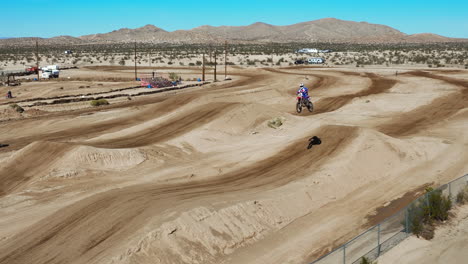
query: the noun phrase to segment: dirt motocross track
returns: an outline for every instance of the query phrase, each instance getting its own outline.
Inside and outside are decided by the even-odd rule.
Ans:
[[[442,184],[468,172],[468,86],[467,71],[407,71],[396,76],[390,70],[303,68],[236,69],[231,80],[173,92],[145,95],[126,102],[121,101],[102,108],[67,109],[29,118],[6,120],[0,123],[1,143],[10,145],[0,149],[0,263],[307,263],[348,240],[369,226],[367,219],[379,220],[376,209],[384,215],[382,207],[409,193],[420,192],[421,186]],[[302,81],[308,88],[316,111],[297,114],[295,110],[295,89]],[[308,138],[318,136],[323,143],[307,150]],[[284,123],[276,129],[268,126],[268,121],[281,117]]]

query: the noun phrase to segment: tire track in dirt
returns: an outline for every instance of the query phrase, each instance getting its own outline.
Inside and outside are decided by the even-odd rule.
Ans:
[[[312,113],[308,112],[304,112],[300,114],[294,113],[296,115],[306,116],[335,111],[347,104],[356,97],[368,96],[385,92],[392,88],[397,82],[396,80],[379,76],[373,73],[366,73],[366,75],[371,81],[371,85],[366,89],[356,93],[343,95],[339,96],[327,97],[320,100],[314,105],[314,110]],[[300,75],[313,76],[318,78],[317,82],[314,86],[314,90],[325,89],[336,83],[337,78],[326,75],[321,75],[314,73],[307,74],[303,73],[296,73],[286,72],[275,69],[265,69],[265,70],[277,73],[293,75]],[[360,76],[360,74],[349,72],[338,72],[345,75]],[[293,94],[297,91],[294,89]]]
[[[30,119],[34,119],[43,118],[50,116],[66,116],[70,115],[73,116],[86,113],[98,112],[107,110],[112,109],[135,106],[141,106],[145,105],[159,102],[164,100],[168,98],[156,97],[141,97],[138,101],[122,102],[117,103],[106,106],[102,106],[99,108],[90,108],[74,110],[59,113],[55,112],[50,113],[46,116],[39,116],[20,119],[22,121]],[[200,89],[189,91],[195,94],[202,92],[207,92],[204,90],[217,90],[221,89],[234,87],[241,86],[248,84],[260,82],[266,79],[266,75],[253,74],[251,73],[236,72],[231,75],[237,75],[243,77],[243,79],[226,82],[214,83],[218,86],[212,87],[201,86]],[[48,98],[32,98],[35,100],[47,100],[57,98],[63,98],[77,96],[82,96],[80,95],[70,95],[68,96],[60,96]],[[134,89],[135,87],[130,88],[118,89],[109,92],[95,93],[96,94],[109,93],[113,93],[118,91],[130,89]],[[17,119],[13,120],[4,120],[0,121],[0,123],[8,123],[18,121]],[[15,101],[15,103],[24,102],[28,102],[33,99],[28,99],[21,101]],[[85,95],[91,95],[90,93]],[[6,104],[11,104],[9,103],[3,103]]]
[[[6,241],[0,254],[0,263],[25,263],[34,258],[34,263],[87,263],[100,260],[105,257],[107,252],[117,247],[147,222],[156,217],[162,217],[161,212],[180,207],[187,203],[200,205],[215,200],[221,199],[220,195],[244,194],[283,185],[304,176],[307,170],[313,168],[318,168],[331,157],[347,146],[357,135],[357,128],[351,127],[327,126],[319,129],[315,134],[322,135],[323,143],[312,151],[306,150],[305,139],[296,141],[292,143],[276,154],[256,163],[214,178],[182,184],[165,185],[147,184],[112,190],[104,193],[98,194],[66,207],[42,220]],[[88,230],[85,235],[82,230]]]
[[[137,113],[129,117],[113,119],[113,120],[83,125],[53,132],[16,138],[8,142],[9,148],[2,148],[0,152],[5,151],[17,150],[32,142],[44,140],[59,141],[69,140],[78,137],[92,137],[104,132],[108,133],[124,129],[168,113],[189,103],[194,100],[214,91],[224,91],[228,92],[246,89],[249,87],[237,88],[239,86],[261,82],[268,76],[262,75],[248,74],[246,78],[240,80],[227,83],[208,89],[188,91],[187,93],[182,94],[172,97],[156,97],[142,98],[138,100],[133,100],[129,102],[114,104],[97,109],[92,108],[61,113],[56,113],[45,116],[29,118],[30,121],[45,120],[62,117],[73,118],[85,114],[100,112],[115,109],[131,107],[139,107],[153,104],[160,103],[142,113]],[[17,120],[10,122],[3,122],[11,125],[16,125],[27,126],[27,120]],[[236,89],[227,89],[232,87]]]
[[[340,96],[323,98],[317,102],[314,108],[314,112],[310,113],[306,113],[306,115],[319,114],[327,112],[331,112],[336,110],[342,107],[348,103],[355,98],[377,94],[385,92],[392,88],[398,81],[391,79],[382,77],[372,73],[366,73],[367,77],[371,79],[371,85],[364,90],[356,93],[343,95]]]
[[[65,141],[77,138],[96,136],[102,133],[108,133],[116,131],[144,122],[172,111],[186,104],[195,98],[191,95],[180,95],[180,96],[168,98],[158,98],[163,102],[147,109],[143,113],[139,112],[124,118],[119,118],[106,121],[88,124],[83,124],[78,127],[74,126],[47,133],[39,134],[34,134],[30,136],[20,137],[9,141],[10,146],[8,148],[4,148],[4,151],[9,151],[19,149],[35,141]],[[70,118],[79,116],[82,114],[73,113],[77,115],[64,115],[70,117]],[[141,105],[137,103],[134,106]]]
[[[182,116],[177,117],[152,127],[125,136],[107,140],[101,140],[97,142],[87,143],[80,143],[80,144],[103,148],[133,148],[153,144],[179,136],[185,133],[210,122],[211,121],[220,116],[238,104],[236,103],[210,103],[194,109],[188,114],[181,114]]]
[[[196,182],[180,185],[154,186],[136,186],[108,192],[94,196],[70,206],[54,214],[23,232],[10,239],[7,245],[0,255],[0,263],[21,263],[26,262],[30,259],[37,259],[37,263],[56,263],[71,262],[76,260],[82,263],[102,257],[103,252],[113,247],[112,243],[123,239],[137,228],[132,226],[141,226],[150,217],[170,207],[175,207],[189,200],[210,198],[214,199],[214,195],[225,193],[242,192],[247,188],[258,189],[279,186],[292,180],[308,168],[318,166],[332,156],[353,139],[353,132],[339,127],[337,131],[324,129],[319,132],[334,137],[329,140],[324,140],[323,148],[314,148],[314,152],[302,152],[301,148],[305,148],[303,141],[295,142],[277,154],[258,163],[224,175],[220,179]],[[466,83],[456,79],[450,78],[452,84],[466,87]],[[79,232],[92,225],[89,236],[84,236]],[[431,124],[426,120],[418,124],[425,126]],[[79,237],[79,240],[70,241],[69,237]],[[458,110],[449,110],[449,114],[454,114]],[[318,156],[308,156],[315,152]],[[110,220],[109,215],[115,216]],[[296,169],[294,173],[290,172]]]
[[[462,88],[459,92],[440,97],[428,104],[417,108],[412,111],[401,114],[383,125],[378,126],[376,130],[393,137],[402,137],[412,135],[445,119],[455,114],[459,111],[468,107],[468,81],[458,79],[451,77],[439,76],[431,73],[419,71],[415,71],[402,74],[403,75],[410,75],[440,80],[455,86]],[[377,213],[367,216],[367,221],[362,227],[363,230],[367,229],[383,219],[395,214],[421,193],[430,183],[426,183],[414,189],[410,190],[401,197],[394,200],[390,201],[389,205],[380,207],[376,209]],[[331,248],[335,248],[344,241],[342,238],[337,238],[332,244],[333,246],[328,245],[318,250],[308,257],[312,260],[327,253]]]
[[[181,135],[207,123],[231,109],[238,104],[232,103],[213,103],[196,109],[190,114],[172,119],[155,127],[148,128],[130,135],[109,140],[104,140],[93,143],[57,143],[46,141],[42,141],[33,143],[12,159],[4,166],[0,167],[0,197],[9,193],[26,183],[35,176],[39,175],[52,165],[55,161],[63,156],[66,152],[79,145],[85,145],[103,148],[128,148],[139,147],[164,141]],[[61,137],[60,133],[48,135],[55,141],[60,141]],[[71,129],[67,136],[71,136],[70,132],[80,134],[76,129]],[[95,126],[96,133],[100,132],[100,126]]]
[[[308,76],[312,76],[318,79],[315,81],[313,85],[310,84],[310,80],[306,86],[312,86],[314,91],[319,91],[327,88],[335,84],[338,78],[333,76],[323,74],[311,73],[295,73],[284,71],[278,70],[280,69],[270,68],[264,68],[265,71],[287,75]],[[291,88],[283,90],[281,91],[286,91],[286,94],[291,95],[295,95],[297,90],[296,86]]]
[[[445,96],[437,98],[430,103],[419,107],[411,111],[404,113],[402,113],[392,119],[391,121],[377,127],[379,131],[390,136],[397,137],[407,136],[416,133],[449,117],[461,110],[468,107],[468,81],[460,80],[455,78],[436,75],[430,73],[419,71],[406,73],[404,74],[440,80],[450,84],[461,88],[458,92],[454,92]]]
[[[426,105],[421,106],[410,112],[400,114],[392,119],[391,121],[377,127],[380,132],[395,137],[400,137],[414,134],[455,114],[460,110],[468,107],[468,81],[460,80],[455,78],[435,75],[427,72],[416,71],[402,74],[403,75],[410,75],[440,80],[462,88],[460,91],[444,96],[438,98]],[[426,183],[414,189],[410,190],[401,197],[391,201],[389,205],[380,207],[376,209],[377,213],[367,216],[367,221],[362,227],[363,230],[367,229],[383,219],[395,214],[421,193],[430,184]],[[325,246],[309,256],[310,260],[316,259],[321,256],[329,252],[330,248],[335,248],[343,242],[343,237],[339,237],[330,245]]]
[[[62,113],[56,113],[45,116],[30,118],[30,120],[45,120],[53,118],[66,117],[71,118],[86,114],[128,107],[143,106],[156,103],[161,103],[143,114],[138,113],[129,117],[85,125],[78,128],[74,127],[67,129],[52,132],[39,135],[35,135],[18,138],[9,141],[10,146],[1,150],[0,151],[9,151],[19,149],[34,141],[48,140],[53,141],[61,141],[70,140],[79,137],[92,137],[104,132],[108,133],[130,127],[142,122],[148,121],[156,116],[163,115],[176,109],[176,108],[186,104],[191,101],[204,95],[205,92],[221,91],[232,92],[247,89],[251,86],[260,83],[273,76],[267,74],[249,73],[240,73],[244,78],[243,79],[219,85],[213,88],[194,91],[190,91],[185,94],[178,95],[176,98],[158,97],[143,98],[129,102],[115,104],[97,109],[85,109]],[[321,76],[317,85],[317,89],[323,88],[334,82],[326,78],[330,76]],[[16,120],[8,123],[12,125],[18,123],[24,126],[25,120]],[[248,87],[240,87],[248,85]]]
[[[73,148],[73,146],[64,144],[48,142],[37,142],[8,160],[4,162],[0,168],[0,197],[1,197],[11,192],[19,187],[26,182],[45,171],[46,169],[50,167],[54,160],[64,155],[68,151]]]

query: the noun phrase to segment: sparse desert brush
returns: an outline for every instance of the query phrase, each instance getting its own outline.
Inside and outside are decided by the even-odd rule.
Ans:
[[[461,190],[457,195],[456,198],[456,202],[460,204],[464,204],[468,202],[468,186],[467,186]]]
[[[169,73],[169,78],[174,81],[174,80],[178,80],[179,78],[179,77],[176,73],[172,72]]]
[[[95,107],[103,105],[109,105],[109,102],[107,100],[103,99],[99,99],[95,100],[92,100],[90,103],[90,105]]]
[[[429,208],[429,213],[428,217],[433,220],[442,221],[443,221],[447,220],[449,215],[448,214],[449,211],[452,207],[452,203],[449,197],[442,195],[442,191],[440,190],[436,190],[429,193],[428,192]]]
[[[285,118],[283,117],[277,117],[269,121],[268,122],[268,126],[275,129],[283,125],[283,123],[285,120]]]
[[[357,61],[361,65],[388,65],[412,63],[437,67],[456,65],[467,68],[468,46],[464,43],[430,43],[426,44],[402,43],[374,44],[339,43],[314,43],[312,47],[320,49],[330,49],[334,52],[319,54],[334,65],[355,65]],[[70,63],[74,65],[81,63],[92,64],[103,59],[111,64],[119,64],[124,65],[133,59],[134,43],[109,43],[105,44],[99,43],[90,43],[73,46],[66,44],[60,45],[41,45],[41,53],[47,63],[62,62]],[[200,59],[202,53],[209,55],[215,51],[219,54],[224,51],[224,43],[214,44],[209,47],[205,44],[184,44],[138,43],[137,62],[147,61],[146,57],[150,54],[157,56],[152,62],[158,61],[165,63],[161,58],[170,58],[171,63],[178,64],[180,59],[193,57]],[[290,60],[296,60],[297,54],[290,55],[296,50],[306,47],[311,47],[311,43],[252,43],[246,44],[232,43],[228,44],[228,56],[240,55],[244,58],[249,58],[249,55],[258,55],[269,56],[273,54],[277,56],[289,56]],[[0,61],[4,62],[19,63],[34,61],[35,45],[18,45],[16,46],[0,46]],[[62,53],[67,49],[71,49],[75,52],[71,56]],[[210,61],[212,56],[206,56]]]
[[[24,111],[24,109],[22,107],[15,103],[16,104],[10,104],[10,107],[14,109],[16,111],[20,113],[23,113]]]
[[[449,217],[449,212],[452,207],[452,203],[449,197],[443,195],[441,190],[434,190],[431,188],[426,188],[426,195],[423,199],[416,202],[410,206],[408,210],[411,229],[411,232],[417,236],[417,237],[421,236],[426,239],[432,239],[434,235],[434,223],[446,221]]]
[[[377,261],[373,262],[374,261],[368,260],[370,259],[366,257],[362,257],[360,263],[361,264],[377,264]]]

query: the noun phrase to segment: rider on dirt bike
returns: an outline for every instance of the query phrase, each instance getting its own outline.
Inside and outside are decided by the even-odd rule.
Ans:
[[[308,111],[311,112],[313,111],[313,104],[310,100],[310,98],[308,94],[308,88],[304,86],[303,82],[302,84],[301,82],[300,87],[296,94],[297,94],[297,99],[296,110],[299,114],[300,113],[302,112],[302,107],[307,107]]]
[[[308,90],[307,86],[306,88],[302,82],[300,85],[300,87],[296,94],[298,95],[298,100],[299,102],[300,98],[304,98],[308,100],[309,100]]]

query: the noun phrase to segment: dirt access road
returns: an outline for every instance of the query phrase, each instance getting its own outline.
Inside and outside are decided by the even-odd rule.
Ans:
[[[235,69],[232,80],[174,92],[146,95],[127,101],[114,101],[108,106],[96,109],[76,104],[65,104],[49,112],[45,105],[38,116],[0,121],[1,143],[11,145],[0,150],[0,263],[306,263],[353,237],[370,225],[398,209],[394,204],[386,210],[384,206],[401,197],[414,197],[425,185],[439,185],[467,172],[468,84],[465,71],[407,71],[396,76],[393,71],[383,69],[297,68]],[[316,109],[314,113],[295,114],[295,90],[301,81],[308,86]],[[321,138],[322,144],[307,150],[307,139],[314,135]],[[268,120],[283,117],[283,125],[276,129],[268,127]]]

